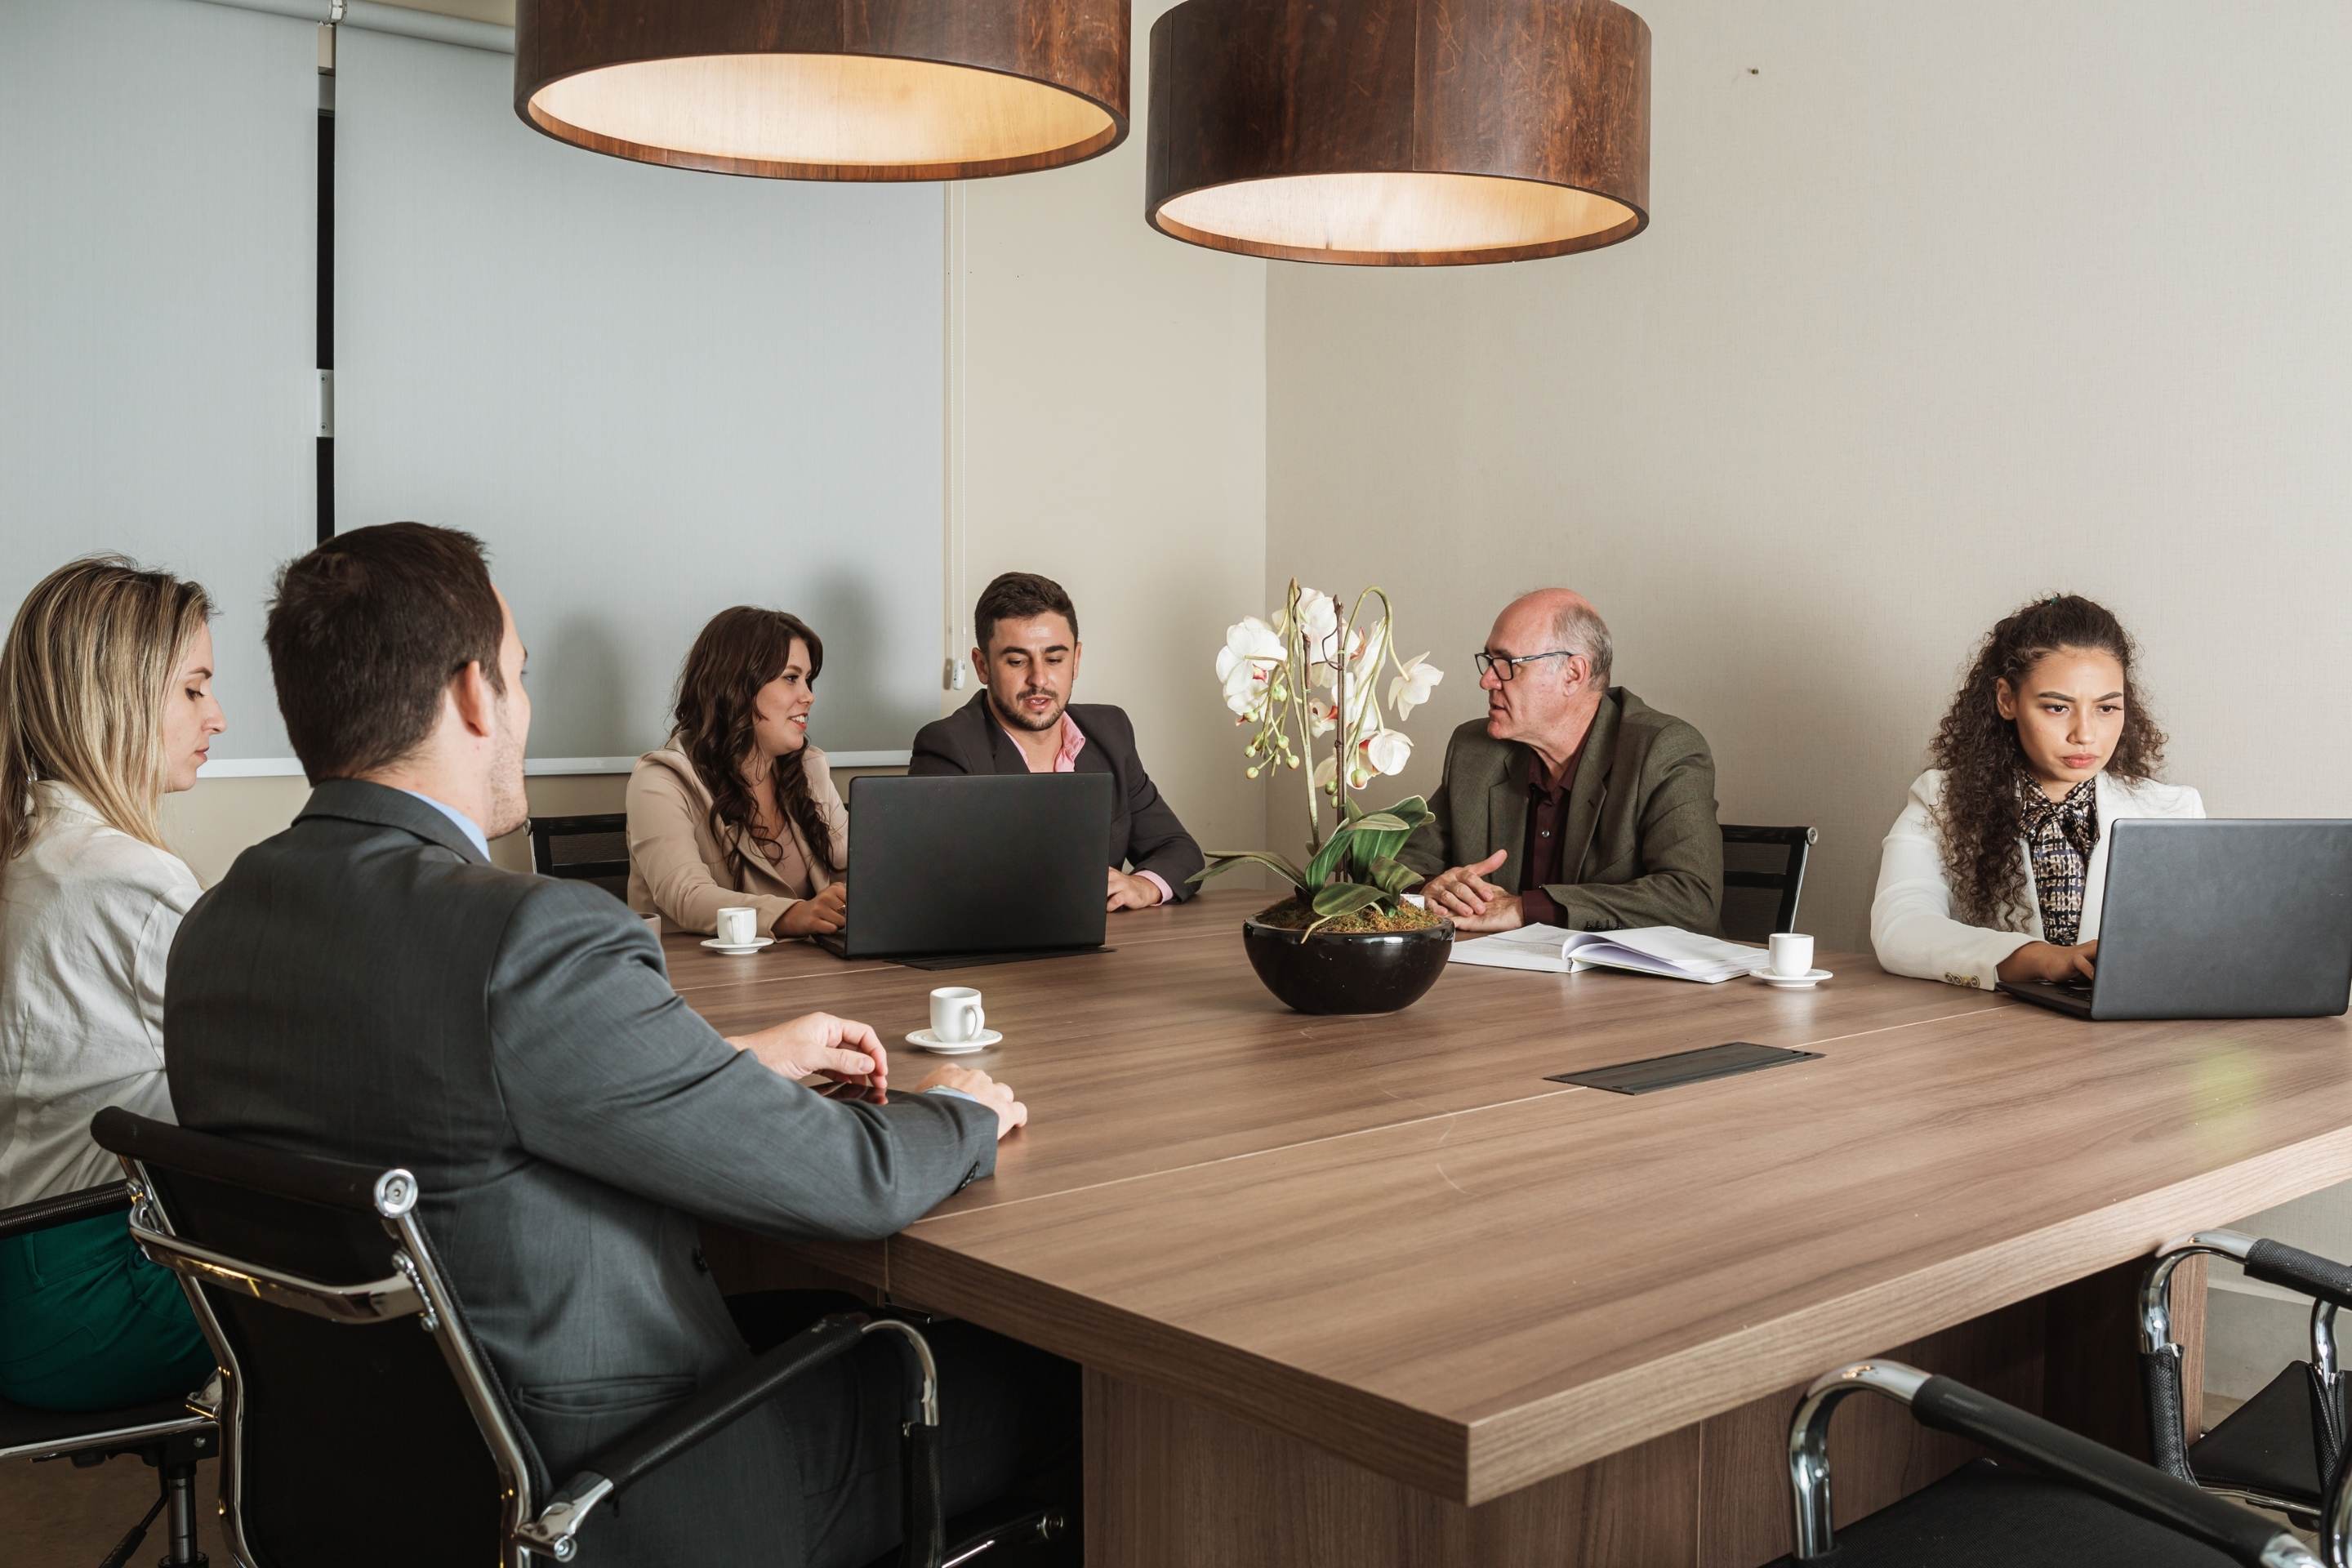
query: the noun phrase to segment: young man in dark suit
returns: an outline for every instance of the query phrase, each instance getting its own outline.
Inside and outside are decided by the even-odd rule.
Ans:
[[[975,607],[973,665],[983,688],[965,708],[924,728],[914,740],[909,773],[913,776],[1101,771],[1114,776],[1115,800],[1108,851],[1107,907],[1113,911],[1182,900],[1195,890],[1188,880],[1204,865],[1202,853],[1158,790],[1139,760],[1130,719],[1118,706],[1070,703],[1082,650],[1074,605],[1058,583],[1034,574],[1007,573],[989,584]]]

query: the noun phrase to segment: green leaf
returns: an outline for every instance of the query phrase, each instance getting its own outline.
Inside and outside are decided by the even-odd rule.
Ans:
[[[1341,883],[1319,889],[1313,896],[1313,909],[1319,918],[1300,935],[1302,941],[1323,924],[1387,900],[1390,896],[1379,888],[1358,883]]]
[[[1364,809],[1350,794],[1343,802],[1344,821],[1351,823],[1364,816]]]
[[[1390,895],[1401,895],[1423,879],[1420,874],[1394,858],[1383,857],[1368,868],[1372,884]]]
[[[1307,879],[1301,885],[1309,889],[1321,888],[1328,882],[1347,854],[1349,841],[1357,826],[1353,823],[1336,827],[1331,837],[1311,860],[1305,874]]]
[[[1391,810],[1364,815],[1357,819],[1351,826],[1359,831],[1374,832],[1410,832],[1412,825],[1402,819]]]
[[[1279,873],[1303,893],[1312,888],[1305,873],[1285,858],[1271,852],[1211,852],[1208,865],[1187,879],[1189,884],[1201,884],[1226,870],[1244,863],[1255,863]]]
[[[1411,834],[1402,831],[1360,832],[1351,838],[1349,846],[1349,860],[1357,874],[1357,880],[1369,879],[1372,867],[1384,859],[1392,858],[1400,853]]]

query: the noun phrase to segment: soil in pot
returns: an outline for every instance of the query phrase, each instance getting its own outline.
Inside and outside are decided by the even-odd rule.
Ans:
[[[1424,909],[1404,903],[1392,912],[1375,907],[1321,923],[1318,931],[1345,934],[1412,931],[1434,928],[1443,923],[1443,917]],[[1308,901],[1296,896],[1285,899],[1254,917],[1259,923],[1287,931],[1302,931],[1318,921]]]

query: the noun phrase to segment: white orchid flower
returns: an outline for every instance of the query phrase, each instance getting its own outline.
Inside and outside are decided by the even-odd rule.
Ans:
[[[1381,774],[1392,776],[1402,772],[1411,761],[1412,742],[1402,732],[1383,728],[1366,738],[1361,744],[1361,753],[1371,767]]]
[[[1443,671],[1424,663],[1428,656],[1424,653],[1405,662],[1401,674],[1391,679],[1387,699],[1400,721],[1408,718],[1412,709],[1428,701],[1433,689],[1444,679]]]
[[[1339,713],[1336,695],[1327,687],[1314,691],[1308,700],[1307,710],[1311,737],[1320,737],[1329,733],[1337,727]]]
[[[1216,655],[1215,668],[1229,709],[1242,717],[1251,717],[1264,708],[1272,678],[1284,662],[1285,652],[1282,639],[1269,625],[1255,616],[1247,616],[1228,629],[1226,644]]]

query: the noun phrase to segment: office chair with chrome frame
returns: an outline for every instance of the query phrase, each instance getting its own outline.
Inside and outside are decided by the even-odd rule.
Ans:
[[[545,877],[593,882],[625,900],[628,896],[629,862],[625,813],[535,816],[529,819],[534,869]]]
[[[0,1399],[0,1459],[49,1460],[65,1458],[78,1468],[96,1465],[119,1457],[136,1456],[158,1471],[158,1500],[105,1559],[108,1567],[127,1562],[160,1514],[166,1520],[166,1568],[206,1563],[198,1544],[194,1492],[196,1464],[217,1451],[216,1423],[196,1390],[188,1397],[102,1411],[58,1412],[32,1409]],[[31,1234],[103,1215],[127,1212],[132,1204],[128,1185],[116,1183],[37,1200],[0,1211],[0,1239]]]
[[[1788,1461],[1795,1510],[1796,1552],[1780,1564],[1834,1563],[1837,1568],[1938,1568],[1945,1564],[2014,1568],[2210,1568],[2233,1562],[2252,1568],[2347,1568],[2341,1555],[2316,1556],[2281,1523],[1958,1383],[1890,1361],[1852,1363],[1816,1381],[1800,1402],[1790,1427]],[[2012,1464],[1979,1460],[1838,1531],[1833,1531],[1827,1440],[1831,1414],[1846,1396],[1869,1392],[1906,1405],[1920,1425],[1969,1438]]]
[[[2229,1231],[2204,1232],[2157,1257],[2144,1278],[2140,1298],[2140,1358],[2156,1462],[2169,1473],[2205,1489],[2286,1513],[2306,1530],[2319,1527],[2331,1487],[2344,1458],[2347,1414],[2344,1378],[2337,1363],[2334,1329],[2337,1308],[2352,1304],[2352,1268],[2284,1244]],[[2310,1321],[2311,1361],[2292,1363],[2254,1396],[2192,1443],[2185,1430],[2181,1348],[2171,1339],[2170,1285],[2179,1264],[2201,1254],[2239,1262],[2249,1278],[2292,1289],[2313,1300]]]
[[[411,1174],[269,1151],[152,1121],[112,1108],[94,1119],[96,1142],[121,1159],[131,1180],[131,1236],[150,1259],[178,1273],[222,1369],[223,1527],[238,1563],[335,1563],[341,1568],[495,1559],[505,1568],[527,1568],[533,1555],[569,1562],[596,1511],[813,1369],[881,1332],[897,1345],[908,1377],[901,1429],[906,1525],[900,1568],[940,1568],[945,1552],[940,1509],[936,1377],[928,1344],[911,1325],[850,1313],[829,1317],[624,1436],[555,1486],[467,1324],[415,1210],[419,1190]]]

